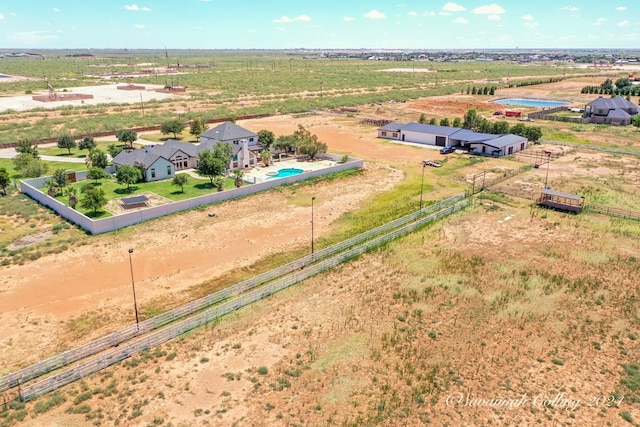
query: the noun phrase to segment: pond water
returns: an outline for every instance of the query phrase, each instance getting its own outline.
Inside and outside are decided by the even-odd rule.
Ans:
[[[510,98],[504,98],[491,101],[491,102],[504,105],[511,105],[529,107],[557,107],[571,104],[569,103],[571,102],[542,99]]]

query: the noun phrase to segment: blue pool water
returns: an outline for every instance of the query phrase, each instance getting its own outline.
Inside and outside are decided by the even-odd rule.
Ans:
[[[528,107],[557,107],[570,104],[569,102],[559,101],[540,99],[534,99],[512,98],[505,98],[491,101],[491,102],[504,105],[512,105]]]
[[[281,178],[295,175],[300,174],[304,172],[302,169],[294,168],[287,168],[278,170],[277,175],[269,177],[268,179],[270,179]]]

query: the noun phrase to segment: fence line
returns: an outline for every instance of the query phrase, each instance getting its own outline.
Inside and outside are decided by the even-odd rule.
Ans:
[[[90,342],[14,372],[0,378],[0,392],[36,378],[50,372],[101,352],[109,348],[114,347],[137,336],[145,334],[168,324],[218,303],[253,289],[270,281],[328,257],[382,234],[456,203],[465,198],[465,193],[460,193],[447,199],[437,202],[422,209],[328,247],[322,249],[284,265],[268,271],[196,300],[187,303],[173,309]]]
[[[624,218],[627,219],[640,220],[640,212],[628,209],[608,206],[602,205],[590,204],[586,204],[584,209],[590,212],[600,213],[611,216]]]
[[[458,211],[469,205],[469,198],[464,198],[446,208],[419,219],[391,232],[367,241],[346,251],[311,265],[304,269],[289,274],[272,282],[265,286],[235,297],[227,301],[143,337],[138,338],[124,345],[105,352],[100,355],[38,382],[22,387],[23,400],[28,401],[89,375],[152,347],[161,344],[186,332],[208,323],[225,315],[332,268],[397,238],[412,232],[428,223]]]

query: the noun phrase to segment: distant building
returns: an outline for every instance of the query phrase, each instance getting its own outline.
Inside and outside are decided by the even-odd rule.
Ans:
[[[598,124],[625,125],[630,125],[632,121],[632,117],[638,113],[638,107],[634,104],[623,97],[619,95],[613,98],[605,98],[601,96],[587,104],[584,111],[583,116],[590,123]]]
[[[459,147],[467,150],[473,154],[500,156],[509,155],[525,149],[528,145],[527,138],[512,134],[502,134],[498,135],[481,133],[462,128],[413,123],[405,123],[393,122],[378,129],[378,137],[382,138],[421,144],[442,147]]]

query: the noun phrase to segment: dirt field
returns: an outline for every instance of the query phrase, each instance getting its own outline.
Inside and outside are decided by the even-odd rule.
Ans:
[[[586,220],[553,214],[532,216],[529,208],[517,202],[499,204],[483,201],[474,215],[464,213],[391,246],[232,315],[214,327],[198,330],[151,353],[67,388],[67,403],[43,415],[26,417],[24,425],[115,425],[213,425],[217,426],[328,425],[536,425],[571,423],[578,425],[624,425],[618,408],[586,406],[591,396],[607,396],[619,388],[620,364],[636,361],[631,356],[640,349],[630,334],[638,333],[622,303],[633,291],[637,268],[623,260],[640,256],[635,231],[600,237],[620,226],[604,217]],[[138,303],[142,311],[185,298],[197,285],[282,251],[309,246],[309,199],[315,194],[315,232],[318,239],[330,233],[340,215],[365,205],[370,198],[404,182],[405,168],[427,159],[443,159],[437,151],[377,141],[375,128],[356,125],[353,119],[332,116],[276,117],[239,123],[246,128],[289,135],[302,123],[333,151],[367,159],[363,175],[260,195],[163,219],[91,240],[90,244],[25,264],[0,268],[0,370],[8,371],[133,322],[128,247],[134,247],[133,262]],[[369,106],[362,115],[407,118],[423,112],[454,117],[474,105],[471,97],[458,96],[435,101]],[[614,164],[598,170],[588,167],[607,156],[579,153],[566,155],[548,171],[551,182],[568,184],[574,176],[596,175],[608,180],[620,173]],[[549,285],[552,276],[581,281],[610,274],[605,261],[616,262],[616,271],[593,293],[585,293],[585,304],[576,302],[582,295]],[[458,393],[484,398],[525,398],[526,406],[505,409],[455,404]],[[546,282],[523,285],[526,276],[546,267],[548,259],[555,259]],[[559,394],[584,403],[575,411],[564,410],[560,403],[542,405]],[[640,179],[636,162],[624,161],[625,178],[632,185]],[[528,185],[540,185],[546,172],[539,168],[520,180]],[[511,294],[498,284],[507,282],[523,288]],[[452,191],[440,187],[427,197],[440,198]],[[637,405],[623,408],[637,420],[640,416]],[[574,247],[573,252],[553,255],[559,246]],[[87,391],[101,388],[83,401],[74,402]],[[109,384],[119,391],[109,397]],[[477,169],[493,169],[498,162]],[[595,340],[603,351],[594,351]],[[600,294],[607,304],[598,305]]]

